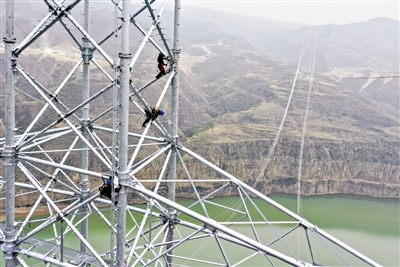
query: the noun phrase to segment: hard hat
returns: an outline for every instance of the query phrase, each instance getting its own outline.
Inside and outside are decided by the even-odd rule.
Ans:
[[[162,117],[165,113],[165,111],[164,110],[160,110],[160,113],[159,113]]]

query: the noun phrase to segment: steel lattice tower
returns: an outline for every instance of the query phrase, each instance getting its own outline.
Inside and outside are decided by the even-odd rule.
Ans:
[[[173,45],[171,46],[161,25],[168,1],[146,1],[134,11],[129,0],[112,0],[107,3],[112,11],[112,31],[93,31],[90,26],[91,14],[95,14],[90,0],[79,1],[43,0],[44,18],[20,43],[14,37],[14,0],[7,0],[4,43],[5,107],[5,137],[0,140],[2,147],[3,188],[6,213],[2,246],[6,266],[237,266],[248,266],[251,261],[263,266],[311,266],[336,264],[380,266],[373,261],[203,158],[181,144],[178,137],[179,65],[180,54],[179,33],[181,1],[175,0],[173,20]],[[80,58],[73,64],[65,64],[66,71],[60,71],[58,83],[42,84],[33,74],[36,70],[23,67],[24,56],[36,42],[51,32],[56,24],[64,32],[80,54]],[[17,92],[25,92],[21,97],[34,97],[40,104],[29,125],[16,125]],[[131,124],[136,119],[142,120],[149,106],[169,106],[169,113],[144,127]],[[156,78],[146,71],[149,65],[147,58],[154,58],[161,52],[169,62],[166,75]],[[27,216],[22,219],[15,219],[15,200],[28,195],[33,204]],[[185,205],[175,202],[176,184],[184,185],[197,198]],[[196,161],[210,170],[200,179],[195,179],[189,161]],[[302,245],[308,252],[298,256],[296,246],[287,242],[287,238],[296,234],[302,236]],[[277,209],[287,220],[278,222],[269,219],[265,206]],[[216,197],[228,192],[237,197],[237,202],[227,205],[219,203]],[[101,195],[99,190],[108,180],[112,181],[110,200]],[[337,259],[325,261],[317,255],[322,245]],[[209,248],[207,253],[187,252],[205,245]],[[42,206],[48,210],[39,219],[34,213]],[[283,223],[290,226],[289,230],[282,231],[275,226]],[[82,9],[84,14],[82,22],[77,21],[78,8]],[[97,238],[100,225],[108,231],[101,234],[101,242]],[[140,25],[147,18],[147,30]],[[206,191],[199,190],[205,184],[210,185]],[[75,84],[81,84],[80,88],[70,91]],[[22,80],[20,89],[16,87],[17,80]],[[132,48],[133,39],[139,45]],[[161,39],[155,40],[154,33]],[[140,34],[133,37],[133,31]]]

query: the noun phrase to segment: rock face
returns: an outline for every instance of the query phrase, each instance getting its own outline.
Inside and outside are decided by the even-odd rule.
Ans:
[[[382,142],[373,146],[367,143],[339,143],[315,141],[308,143],[304,151],[301,173],[301,195],[341,194],[357,194],[377,197],[400,198],[400,167],[398,163],[398,154],[400,142]],[[274,193],[286,193],[297,194],[298,190],[300,143],[284,140],[276,149],[269,162],[264,173],[259,172],[266,163],[267,153],[271,145],[270,141],[247,142],[230,144],[212,145],[202,150],[201,146],[193,148],[196,152],[236,177],[253,186],[258,178],[257,189],[268,195]],[[204,176],[206,171],[199,163],[193,176]]]

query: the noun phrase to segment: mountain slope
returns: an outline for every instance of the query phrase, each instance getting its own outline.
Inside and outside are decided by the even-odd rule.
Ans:
[[[384,70],[392,70],[399,53],[392,53],[396,35],[393,31],[398,27],[393,21],[384,19],[351,25],[340,26],[330,25],[304,27],[300,29],[252,33],[245,37],[227,33],[218,27],[217,23],[182,19],[181,38],[182,51],[181,55],[180,110],[179,116],[180,142],[251,185],[261,176],[258,187],[263,193],[284,192],[295,193],[302,131],[309,81],[303,67],[297,82],[288,114],[275,150],[265,171],[266,159],[283,117],[295,76],[304,36],[319,36],[316,73],[311,99],[304,150],[303,167],[304,194],[347,193],[365,194],[380,197],[399,197],[400,171],[398,161],[399,140],[398,136],[399,122],[397,117],[399,104],[398,91],[398,78],[378,79],[371,77],[383,74]],[[72,42],[67,34],[53,35],[51,40],[62,42],[63,46],[53,47],[49,50],[32,48],[21,56],[21,64],[45,86],[53,91],[66,74],[60,70],[62,65],[73,65],[79,58],[79,52],[62,55],[63,49]],[[16,84],[18,91],[17,124],[25,127],[37,114],[39,96],[20,78]],[[132,69],[132,79],[135,85],[140,86],[155,77],[154,65],[157,55],[156,51],[148,51],[139,59],[140,67]],[[80,102],[81,81],[77,78],[67,85],[66,90],[59,96],[63,103],[73,106]],[[105,103],[112,98],[106,93],[91,105],[91,114],[102,111]],[[93,70],[91,84],[95,92],[108,83]],[[161,90],[158,83],[142,93],[150,103],[157,102],[155,93]],[[131,131],[140,131],[141,114],[131,112]],[[216,174],[210,173],[197,162],[189,162],[197,166],[193,178]],[[104,24],[93,24],[93,32],[99,34],[96,40],[101,40]],[[132,38],[132,52],[142,38],[136,33]],[[371,32],[387,26],[377,38]],[[171,26],[171,16],[167,16],[163,22]],[[47,43],[44,37],[38,41],[39,46]],[[147,176],[154,177],[152,170],[148,170]],[[163,103],[168,113],[170,103]],[[113,48],[112,43],[107,45],[108,50]],[[101,58],[98,63],[107,65]],[[3,105],[0,112],[4,113]]]
[[[259,173],[262,169],[283,115],[295,74],[296,67],[266,55],[242,39],[231,35],[224,38],[210,23],[203,30],[196,28],[197,39],[193,39],[194,44],[187,48],[187,55],[181,58],[183,62],[198,56],[204,59],[191,66],[189,75],[197,84],[198,90],[202,90],[211,119],[185,131],[188,140],[185,144],[223,168],[253,184],[259,175],[264,178],[258,184],[259,189],[265,193],[280,192],[296,193],[297,187],[297,175],[298,161],[305,103],[309,80],[301,75],[299,79],[286,121],[271,160],[264,173]],[[397,109],[399,101],[395,94],[398,88],[398,79],[377,79],[367,85],[362,79],[341,79],[325,72],[316,72],[309,112],[303,166],[304,194],[348,193],[365,194],[380,197],[399,197],[398,152],[399,146]],[[360,47],[360,37],[351,42],[346,39],[339,45],[334,42],[331,48],[324,48],[329,56],[323,62],[330,65],[337,50],[356,62],[358,66],[348,67],[349,73],[369,69],[374,74],[374,68],[355,54],[355,50],[367,52],[374,49],[365,44]],[[382,55],[390,59],[380,58],[376,60],[384,64],[395,60],[396,55],[385,54],[383,49]],[[294,53],[299,57],[301,46],[289,51],[283,43],[280,48],[287,54]],[[199,177],[210,175],[199,166]],[[182,122],[191,120],[182,114]],[[324,27],[317,27],[316,31],[321,32]],[[321,61],[317,54],[317,67]],[[383,36],[381,42],[389,42]],[[360,86],[366,87],[360,91]]]

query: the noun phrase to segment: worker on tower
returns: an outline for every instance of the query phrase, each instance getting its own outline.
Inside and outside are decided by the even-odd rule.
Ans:
[[[157,65],[159,71],[161,71],[157,74],[156,79],[158,79],[164,75],[166,75],[166,72],[164,66],[166,66],[168,65],[164,63],[164,57],[165,57],[163,53],[159,53],[159,55],[157,59]]]
[[[146,118],[147,119],[143,122],[142,127],[146,127],[146,124],[151,121],[153,121],[159,116],[157,115],[163,116],[165,112],[166,111],[162,110],[157,107],[150,107],[151,110],[150,110],[147,108],[145,108]]]
[[[105,196],[111,200],[112,198],[112,181],[111,179],[107,179],[101,187],[99,188],[100,194],[101,195]],[[117,205],[118,203],[118,194],[116,194],[115,196],[115,200],[116,199],[114,204]],[[120,189],[120,185],[114,189],[115,193],[118,193]]]

